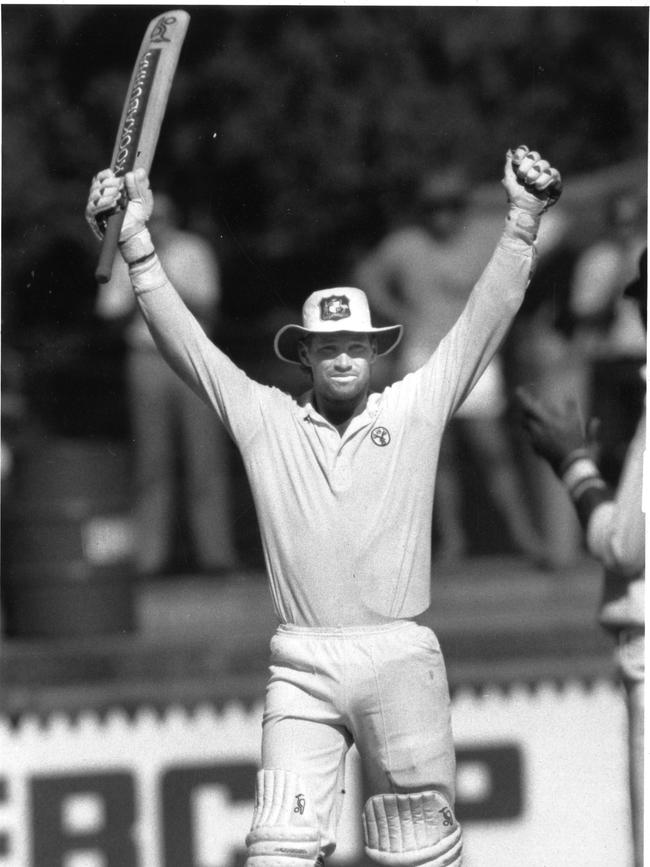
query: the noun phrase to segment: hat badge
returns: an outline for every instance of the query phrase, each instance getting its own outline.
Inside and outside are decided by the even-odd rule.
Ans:
[[[344,295],[333,295],[321,299],[320,304],[320,318],[324,321],[334,321],[350,317],[351,315],[349,298]]]

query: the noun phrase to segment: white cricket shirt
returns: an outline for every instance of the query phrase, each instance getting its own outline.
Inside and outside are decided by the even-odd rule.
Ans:
[[[415,616],[430,605],[431,527],[435,477],[442,435],[447,420],[475,383],[502,340],[521,302],[530,277],[534,249],[527,243],[504,235],[475,287],[462,314],[425,365],[381,393],[370,395],[365,411],[353,419],[343,436],[313,408],[309,394],[298,400],[275,388],[257,383],[240,370],[207,337],[160,270],[154,280],[151,272],[132,278],[141,308],[162,354],[190,386],[213,407],[241,451],[256,507],[274,607],[281,622],[313,627],[358,625]]]

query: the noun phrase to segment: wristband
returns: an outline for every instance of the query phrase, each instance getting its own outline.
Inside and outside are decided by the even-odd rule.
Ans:
[[[568,453],[561,461],[556,471],[558,475],[561,479],[572,464],[579,459],[585,459],[590,461],[593,463],[591,452],[585,447],[579,447]]]
[[[138,263],[134,263],[128,267],[132,285],[136,295],[140,295],[160,288],[168,283],[168,278],[157,255],[154,250],[152,256],[147,256]]]
[[[506,218],[505,229],[505,234],[517,239],[522,240],[531,245],[535,242],[539,228],[540,223],[541,213],[535,214],[511,204]]]
[[[572,499],[576,501],[590,488],[594,488],[605,489],[606,485],[600,474],[596,464],[589,457],[576,457],[569,465],[561,476],[561,480],[567,489]]]
[[[607,486],[605,482],[600,476],[596,477],[592,476],[581,481],[574,486],[570,491],[571,498],[577,503],[587,492],[598,490],[603,491],[607,491]]]
[[[121,254],[125,262],[129,265],[135,264],[145,259],[154,252],[154,246],[148,229],[145,227],[135,234],[122,241],[118,242]]]

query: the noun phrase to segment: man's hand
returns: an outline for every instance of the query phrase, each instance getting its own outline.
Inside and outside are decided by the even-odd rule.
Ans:
[[[111,169],[104,169],[93,178],[85,211],[86,219],[93,233],[100,241],[103,236],[104,226],[103,219],[112,212],[127,203],[125,216],[120,233],[119,242],[122,254],[127,262],[133,262],[152,246],[145,227],[153,211],[153,195],[151,191],[147,174],[142,167],[133,172],[129,172],[123,177],[117,177]]]
[[[502,183],[507,193],[509,202],[517,208],[533,215],[539,215],[556,203],[562,193],[562,179],[557,169],[553,168],[547,160],[541,158],[539,152],[529,150],[527,146],[521,145],[507,153]]]
[[[539,400],[521,386],[515,393],[515,403],[522,413],[522,425],[536,453],[547,460],[556,474],[561,475],[563,468],[570,459],[579,452],[594,459],[598,421],[592,418],[585,432],[577,401],[568,399],[562,409],[548,405]]]

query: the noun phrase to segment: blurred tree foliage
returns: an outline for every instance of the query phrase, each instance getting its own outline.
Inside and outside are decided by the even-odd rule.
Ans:
[[[153,183],[172,188],[196,226],[213,227],[226,274],[226,307],[235,316],[295,302],[313,287],[342,278],[354,251],[374,241],[409,200],[413,184],[422,171],[453,159],[469,160],[477,181],[498,180],[505,148],[523,141],[544,150],[567,174],[590,171],[645,152],[647,144],[648,9],[642,7],[220,6],[187,6],[192,18],[153,170]],[[17,302],[44,250],[62,237],[75,239],[93,260],[94,249],[82,215],[90,176],[108,163],[131,67],[147,21],[166,7],[142,6],[2,5],[3,68],[3,274],[6,312],[22,311],[27,301]],[[91,299],[92,260],[68,280],[71,311],[83,309],[78,292]],[[17,313],[8,323],[18,328],[22,315]]]

